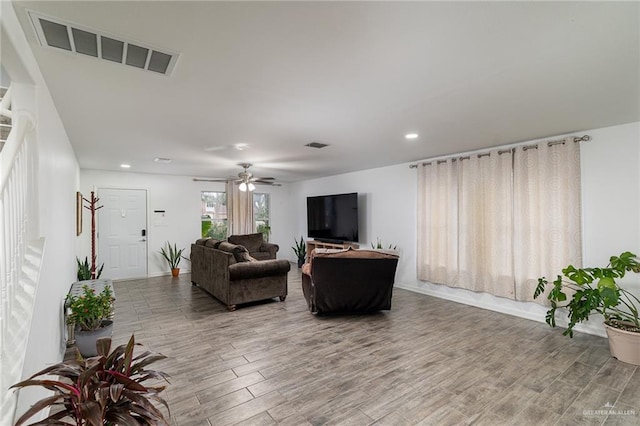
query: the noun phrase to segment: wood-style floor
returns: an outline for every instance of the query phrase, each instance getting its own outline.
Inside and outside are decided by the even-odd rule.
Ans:
[[[188,275],[119,282],[115,283],[116,299],[114,343],[124,343],[133,332],[137,341],[169,358],[152,366],[173,376],[164,394],[170,405],[173,426],[272,425],[412,425],[479,424],[640,425],[640,368],[610,358],[606,339],[577,333],[572,340],[543,324],[398,289],[394,291],[392,311],[368,315],[318,317],[308,313],[300,286],[300,272],[294,265],[289,277],[289,295],[285,302],[275,300],[239,308],[234,313],[190,282]]]

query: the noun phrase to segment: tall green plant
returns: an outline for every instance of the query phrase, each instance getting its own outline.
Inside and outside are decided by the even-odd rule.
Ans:
[[[51,408],[49,416],[38,424],[95,426],[110,425],[135,426],[144,425],[168,425],[163,413],[152,404],[154,400],[169,409],[167,402],[158,395],[166,386],[146,386],[142,384],[148,380],[166,380],[169,375],[160,371],[148,370],[147,365],[167,357],[147,351],[134,357],[133,350],[136,344],[133,334],[128,343],[117,347],[110,354],[111,338],[98,339],[97,346],[98,356],[85,359],[78,353],[75,360],[62,362],[46,368],[27,379],[16,384],[10,388],[23,388],[31,386],[40,386],[54,393],[36,403],[22,416],[16,421],[16,426],[22,425],[30,418],[42,410]],[[37,378],[40,376],[55,376],[55,378]],[[69,418],[75,423],[69,423]]]
[[[303,236],[301,236],[299,243],[296,238],[294,238],[295,246],[292,247],[292,249],[296,255],[298,260],[305,260],[306,258],[306,243],[303,238]]]
[[[78,281],[91,280],[92,278],[91,268],[87,257],[86,256],[84,262],[81,262],[79,258],[77,258],[77,277]],[[104,262],[98,270],[96,274],[96,279],[99,279],[104,267]]]
[[[164,247],[160,249],[160,253],[168,262],[171,269],[175,269],[179,267],[179,264],[182,258],[187,259],[182,254],[185,249],[177,249],[177,245],[174,243],[173,248],[167,240],[166,245],[166,251]]]
[[[569,324],[563,335],[573,336],[573,329],[576,324],[588,320],[590,315],[594,313],[602,314],[607,324],[613,327],[622,328],[626,327],[620,322],[627,322],[640,331],[640,322],[636,303],[640,304],[638,297],[618,285],[615,281],[624,277],[627,272],[640,273],[640,265],[635,254],[627,251],[618,256],[612,256],[608,265],[603,268],[587,268],[579,269],[571,265],[562,270],[564,276],[558,275],[556,280],[551,283],[544,277],[538,279],[538,284],[534,293],[534,298],[540,297],[549,285],[550,289],[547,297],[551,304],[551,308],[547,311],[545,320],[552,327],[556,326],[555,314],[558,308],[566,308],[568,312]],[[568,296],[567,291],[574,293]]]

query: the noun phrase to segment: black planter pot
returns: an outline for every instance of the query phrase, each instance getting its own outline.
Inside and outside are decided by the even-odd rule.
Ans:
[[[305,259],[304,258],[300,258],[297,260],[297,264],[298,268],[301,268],[304,263],[305,263]]]

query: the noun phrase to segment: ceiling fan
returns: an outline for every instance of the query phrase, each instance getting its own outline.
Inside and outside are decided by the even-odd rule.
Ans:
[[[255,190],[255,184],[259,184],[275,186],[280,186],[280,184],[276,183],[274,177],[255,177],[247,170],[253,165],[250,163],[238,163],[239,166],[243,167],[243,171],[237,174],[238,177],[218,178],[194,178],[193,181],[218,182],[225,182],[232,181],[239,185],[239,190],[244,192],[248,190],[251,191]]]

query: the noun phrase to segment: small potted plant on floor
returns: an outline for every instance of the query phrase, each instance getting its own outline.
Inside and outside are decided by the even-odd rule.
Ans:
[[[178,277],[180,269],[179,270],[179,265],[182,258],[187,259],[182,254],[185,249],[177,249],[177,245],[174,243],[173,247],[167,240],[166,245],[166,250],[163,246],[160,251],[161,255],[166,259],[171,269],[172,276],[175,278]]]
[[[569,323],[563,334],[573,337],[573,329],[576,324],[588,320],[591,314],[598,313],[603,315],[605,328],[608,336],[612,356],[623,362],[640,365],[640,324],[638,308],[640,301],[637,296],[619,285],[616,281],[624,277],[627,272],[640,273],[640,265],[636,255],[630,252],[625,252],[618,256],[612,256],[608,265],[603,268],[588,268],[578,269],[571,265],[562,270],[564,277],[559,275],[556,280],[550,283],[543,277],[538,279],[538,285],[534,293],[534,298],[539,297],[549,286],[550,290],[547,296],[551,306],[546,315],[546,321],[550,326],[556,327],[555,315],[557,308],[567,308]]]
[[[299,242],[294,238],[295,245],[292,248],[297,258],[297,265],[300,269],[305,262],[306,258],[306,243],[303,238],[302,235]]]
[[[100,293],[96,293],[95,290],[86,285],[83,285],[83,293],[77,296],[68,294],[66,304],[69,310],[69,315],[67,321],[73,325],[76,345],[83,356],[93,356],[97,354],[96,349],[96,340],[103,337],[110,337],[112,333],[113,323],[109,318],[112,312],[114,298],[110,285],[106,285]]]
[[[135,340],[133,334],[127,344],[119,346],[110,353],[111,338],[101,338],[97,343],[97,357],[85,359],[80,356],[76,359],[50,366],[27,379],[12,386],[11,388],[23,388],[31,386],[40,386],[53,393],[35,404],[15,422],[16,426],[21,425],[41,410],[51,408],[49,416],[37,424],[76,425],[96,426],[109,425],[168,425],[163,414],[152,402],[158,402],[168,408],[166,401],[158,395],[165,387],[142,385],[147,380],[165,380],[168,376],[162,372],[147,369],[147,365],[167,357],[147,351],[134,357]]]

